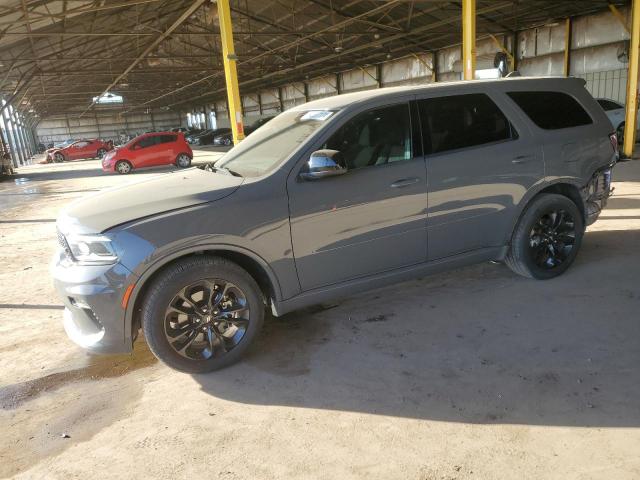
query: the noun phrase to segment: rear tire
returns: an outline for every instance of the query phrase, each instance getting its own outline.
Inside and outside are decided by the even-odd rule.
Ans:
[[[131,163],[125,160],[119,160],[115,165],[115,171],[119,173],[120,174],[128,174],[132,171],[133,167],[132,167]]]
[[[570,199],[562,195],[545,193],[535,197],[527,207],[519,221],[513,234],[510,249],[505,259],[507,266],[517,274],[527,277],[541,280],[554,278],[565,272],[576,258],[584,233],[585,228],[582,214],[574,202]]]
[[[622,150],[624,146],[624,138],[625,122],[623,122],[617,127],[616,131],[616,135],[618,143],[619,148],[622,152]]]
[[[161,273],[150,286],[142,304],[142,327],[146,341],[155,356],[172,368],[186,373],[205,373],[228,366],[238,361],[245,353],[262,328],[265,309],[260,289],[255,281],[246,271],[236,264],[223,258],[208,256],[198,256],[179,260]]]

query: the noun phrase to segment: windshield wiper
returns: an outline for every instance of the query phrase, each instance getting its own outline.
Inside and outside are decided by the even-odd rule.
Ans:
[[[227,168],[225,167],[212,167],[219,171],[222,171],[233,176],[240,177],[242,177],[242,175],[235,171]]]
[[[225,174],[234,176],[238,177],[242,177],[242,175],[237,172],[224,167],[216,167],[214,162],[206,164],[202,167],[203,170],[211,172],[220,172]]]

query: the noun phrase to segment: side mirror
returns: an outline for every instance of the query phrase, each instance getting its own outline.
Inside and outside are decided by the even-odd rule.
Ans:
[[[301,173],[300,178],[307,180],[315,180],[327,177],[341,175],[347,173],[347,168],[341,151],[325,149],[327,150],[319,150],[312,153],[307,163],[307,171]]]

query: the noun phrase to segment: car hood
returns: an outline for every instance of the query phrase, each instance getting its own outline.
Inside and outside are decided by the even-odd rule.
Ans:
[[[209,172],[196,168],[163,174],[128,185],[109,189],[82,198],[73,202],[62,211],[58,219],[58,227],[62,233],[93,233],[102,232],[118,225],[165,212],[193,206],[218,200],[231,194],[244,182],[243,178],[225,174]]]

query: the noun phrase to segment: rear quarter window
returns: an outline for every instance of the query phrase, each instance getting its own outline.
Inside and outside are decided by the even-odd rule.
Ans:
[[[547,130],[555,130],[587,125],[594,122],[584,108],[572,96],[561,92],[541,91],[531,92],[523,91],[521,92],[508,92],[507,94],[524,112],[538,127]]]

